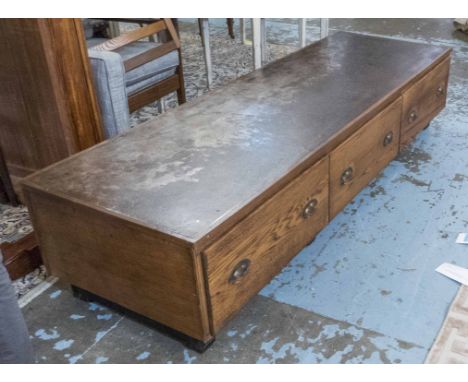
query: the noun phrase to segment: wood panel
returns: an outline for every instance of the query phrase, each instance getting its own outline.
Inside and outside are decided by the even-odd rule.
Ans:
[[[342,144],[330,153],[330,218],[334,217],[341,210],[395,157],[398,152],[399,144],[401,109],[402,102],[400,97],[362,127]]]
[[[148,87],[137,92],[129,96],[129,101],[128,99],[130,113],[134,111],[154,100],[162,97],[178,89],[180,84],[180,78],[178,74],[175,74],[160,82],[157,87]]]
[[[133,42],[155,34],[156,34],[166,28],[165,21],[161,20],[156,22],[148,24],[140,28],[129,31],[110,40],[104,42],[104,43],[94,46],[92,50],[106,51],[110,51],[118,49],[132,43]]]
[[[204,341],[211,338],[208,327],[204,290],[199,290],[202,284],[194,264],[195,260],[189,248],[183,247],[161,240],[150,231],[135,224],[93,210],[88,208],[37,192],[32,192],[26,188],[25,193],[33,218],[33,223],[37,233],[46,266],[50,274],[57,276],[65,281],[175,329],[192,337]]]
[[[39,28],[38,20],[33,19],[21,20],[13,19],[7,20],[1,19],[0,24],[0,39],[2,46],[0,53],[0,123],[2,127],[0,131],[0,138],[6,160],[12,174],[22,176],[39,168],[38,163],[47,163],[67,156],[71,149],[66,141],[62,130],[56,129],[61,122],[55,103],[49,101],[53,96],[53,91],[48,70],[48,62],[46,58]],[[43,125],[42,121],[48,121],[47,130]],[[57,140],[66,144],[56,145]],[[37,136],[44,136],[44,140],[40,140]]]
[[[0,248],[2,252],[4,264],[10,276],[11,280],[15,280],[33,271],[42,264],[42,260],[40,251],[34,233],[30,233],[15,242],[11,243],[5,242],[0,244]]]
[[[3,154],[1,147],[0,148],[0,201],[4,203],[4,202],[8,202],[15,206],[17,205],[17,198],[13,186],[12,182]]]
[[[101,140],[100,119],[90,82],[89,72],[83,54],[83,47],[80,43],[80,30],[75,19],[0,19],[0,140],[10,172],[13,176],[22,177],[96,143]]]
[[[59,94],[67,102],[64,106],[69,112],[68,116],[71,130],[74,134],[74,138],[77,143],[78,150],[83,150],[100,142],[104,139],[102,123],[96,94],[94,88],[93,78],[89,61],[87,47],[83,29],[81,19],[47,19],[47,25],[50,31],[52,39],[52,49],[51,53],[56,59],[57,76],[62,84],[57,84],[57,89],[62,90]]]
[[[177,236],[201,250],[214,241],[311,165],[342,143],[386,106],[399,97],[402,91],[416,81],[450,53],[447,48],[341,32],[333,35],[270,64],[202,97],[183,107],[168,112],[126,133],[123,138],[110,140],[47,171],[34,176],[30,181],[52,193],[74,197],[103,210],[113,209],[128,218],[140,221],[168,236]],[[94,182],[88,182],[90,167],[94,175]]]
[[[211,306],[212,323],[214,332],[218,331],[229,317],[238,310],[279,272],[304,246],[314,238],[318,231],[328,223],[328,158],[325,158],[304,173],[238,224],[217,242],[203,252],[206,265],[206,274]]]
[[[149,50],[145,52],[130,58],[124,62],[124,67],[127,72],[147,63],[151,61],[159,58],[174,50],[178,49],[174,41],[170,41]]]
[[[403,146],[410,142],[415,136],[420,131],[445,107],[450,65],[450,57],[448,57],[415,84],[403,93],[403,109],[401,119],[401,145]]]

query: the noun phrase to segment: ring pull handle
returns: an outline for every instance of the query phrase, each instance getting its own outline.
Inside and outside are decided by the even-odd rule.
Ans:
[[[351,181],[353,177],[353,168],[350,166],[343,172],[340,178],[340,182],[342,186]]]
[[[308,202],[303,211],[302,215],[304,219],[306,219],[310,217],[315,211],[318,204],[318,200],[315,198]]]
[[[247,273],[251,262],[249,259],[243,259],[235,266],[229,278],[229,283],[231,284],[235,284],[239,282]]]
[[[416,112],[417,111],[411,111],[411,112],[408,119],[410,123],[415,121],[418,117],[418,116]]]
[[[393,132],[391,131],[385,135],[383,142],[383,146],[385,147],[392,143],[393,141]]]
[[[437,98],[438,97],[443,96],[445,92],[444,85],[443,87],[442,85],[438,87],[436,91]]]

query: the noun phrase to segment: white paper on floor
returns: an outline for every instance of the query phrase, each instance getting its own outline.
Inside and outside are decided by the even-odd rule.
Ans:
[[[450,278],[463,284],[468,286],[468,269],[449,263],[442,263],[437,269],[436,267],[436,271]]]
[[[468,244],[468,233],[459,233],[456,240],[456,243],[461,244]]]

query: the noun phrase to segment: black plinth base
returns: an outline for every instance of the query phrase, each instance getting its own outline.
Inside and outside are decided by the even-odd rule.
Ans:
[[[97,302],[123,314],[126,316],[153,328],[165,335],[177,340],[187,347],[199,353],[203,353],[211,346],[215,339],[214,338],[206,342],[193,338],[189,336],[158,322],[141,315],[108,300],[83,289],[73,285],[71,287],[74,297],[78,298],[84,301],[91,302]]]

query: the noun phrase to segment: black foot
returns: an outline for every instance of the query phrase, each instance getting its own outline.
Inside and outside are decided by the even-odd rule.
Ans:
[[[71,284],[73,296],[87,302],[91,302],[92,301],[108,307],[123,314],[128,317],[145,325],[149,326],[170,337],[177,340],[187,347],[199,353],[203,353],[212,345],[215,340],[214,337],[206,342],[194,338],[180,332],[165,325],[146,317],[134,312],[108,300]]]
[[[430,123],[429,123],[422,129],[425,130],[430,126]]]
[[[315,237],[307,243],[306,246],[309,246],[310,245],[315,241],[316,237]]]
[[[71,285],[71,289],[74,297],[86,302],[97,301],[96,299],[91,296],[91,293],[84,290],[78,287]]]

